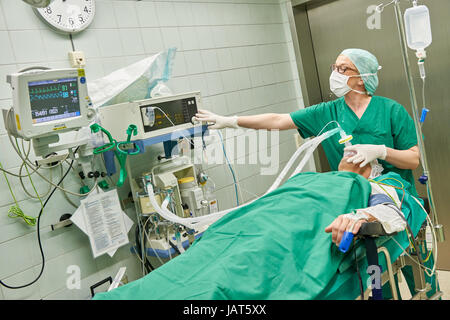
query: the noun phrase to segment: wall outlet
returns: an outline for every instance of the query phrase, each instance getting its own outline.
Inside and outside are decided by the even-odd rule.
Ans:
[[[85,65],[85,56],[83,51],[71,51],[73,52],[69,52],[69,59],[71,66],[75,68],[84,67]]]

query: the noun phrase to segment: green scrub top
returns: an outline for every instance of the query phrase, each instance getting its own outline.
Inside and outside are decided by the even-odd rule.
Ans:
[[[352,144],[372,144],[379,145],[383,144],[387,147],[399,150],[406,150],[418,144],[413,120],[402,105],[391,99],[378,96],[373,96],[366,110],[360,119],[356,115],[345,102],[344,97],[331,101],[322,103],[290,113],[292,119],[297,127],[300,134],[303,138],[317,136],[327,123],[334,120],[338,122],[345,132],[353,136]],[[323,147],[329,163],[332,170],[337,170],[343,155],[344,144],[339,144],[340,135],[337,134],[322,142]],[[417,196],[412,170],[400,169],[385,161],[377,159],[384,169],[383,174],[390,172],[396,172],[403,178],[411,183],[411,194]],[[336,128],[336,123],[331,123],[321,133]]]

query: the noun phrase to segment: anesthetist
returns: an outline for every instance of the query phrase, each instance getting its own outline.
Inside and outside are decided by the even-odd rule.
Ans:
[[[229,117],[217,115],[205,110],[200,110],[196,115],[197,120],[215,123],[208,128],[215,129],[241,127],[255,129],[278,130],[297,129],[303,138],[319,135],[327,124],[331,130],[337,126],[329,121],[337,121],[346,133],[353,136],[352,146],[346,147],[345,151],[352,151],[356,154],[346,160],[362,167],[376,159],[384,168],[383,174],[392,171],[397,173],[411,184],[411,193],[417,197],[412,170],[418,167],[420,160],[420,156],[414,123],[411,117],[402,105],[391,99],[374,95],[378,85],[377,71],[381,69],[375,56],[366,50],[358,49],[346,49],[337,58],[336,62],[331,66],[330,89],[338,98],[332,101],[320,103],[288,114],[281,114],[271,113],[248,116],[233,116]],[[322,142],[328,161],[332,170],[337,170],[344,151],[344,146],[338,143],[339,137],[335,136]]]

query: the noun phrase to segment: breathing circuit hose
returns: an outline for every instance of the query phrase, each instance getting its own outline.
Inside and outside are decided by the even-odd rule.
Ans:
[[[225,215],[234,210],[248,205],[255,201],[256,199],[237,207],[210,214],[205,216],[186,218],[182,218],[169,211],[165,205],[160,206],[156,200],[151,182],[148,182],[146,187],[149,195],[150,202],[160,216],[169,221],[180,224],[192,229],[197,229],[202,226],[213,223]],[[310,140],[302,145],[292,156],[280,174],[269,189],[265,192],[263,196],[278,188],[282,181],[298,157],[305,151],[307,152],[305,156],[297,167],[293,175],[300,172],[311,156],[313,152],[321,142],[339,132],[343,129],[339,128],[336,128],[326,132],[315,138]]]

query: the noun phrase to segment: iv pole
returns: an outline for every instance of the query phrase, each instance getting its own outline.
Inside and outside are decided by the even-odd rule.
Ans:
[[[387,6],[394,3],[394,7],[400,42],[406,77],[409,89],[409,93],[411,104],[418,143],[423,171],[423,176],[420,178],[424,178],[427,189],[427,193],[429,198],[430,208],[432,219],[436,233],[437,239],[440,242],[446,241],[445,240],[443,225],[439,224],[438,218],[434,204],[431,179],[429,172],[428,165],[421,127],[419,121],[417,103],[413,79],[410,69],[410,64],[407,52],[407,46],[404,26],[401,13],[400,0],[392,0],[389,4],[385,5],[382,4],[378,6],[380,12]],[[417,0],[412,0],[416,3],[417,3]]]

